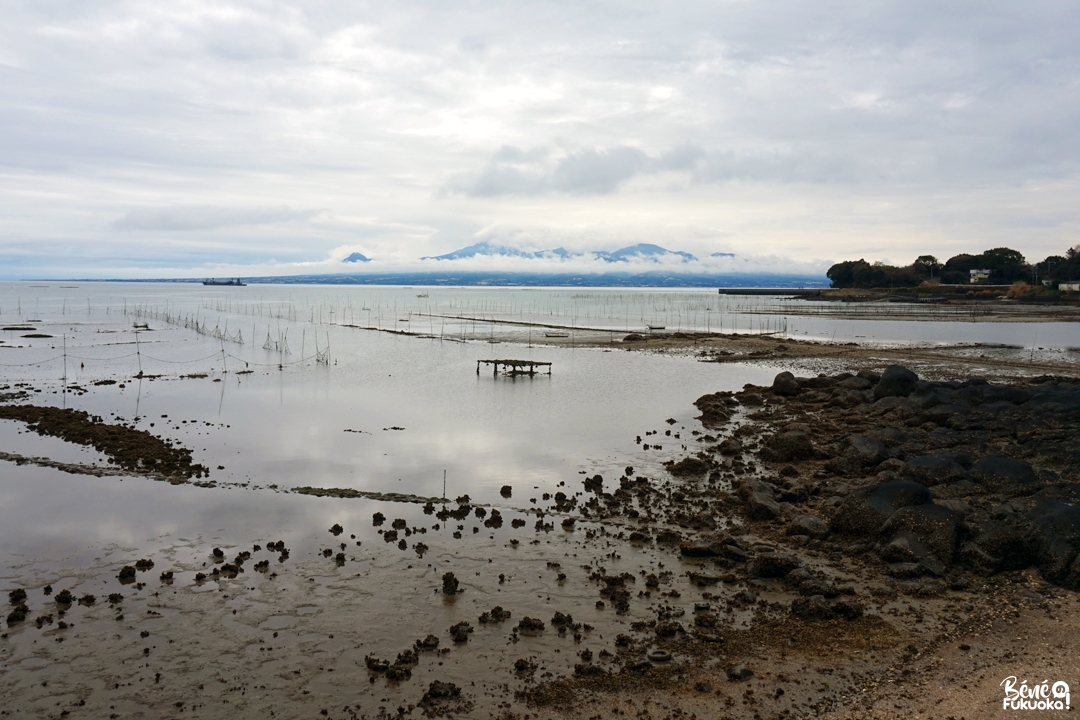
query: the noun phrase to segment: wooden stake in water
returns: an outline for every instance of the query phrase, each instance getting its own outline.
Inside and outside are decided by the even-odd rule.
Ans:
[[[444,501],[446,498],[446,469],[444,469],[443,488],[442,497]]]

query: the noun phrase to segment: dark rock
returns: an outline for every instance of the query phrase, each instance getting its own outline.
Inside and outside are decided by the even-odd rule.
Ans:
[[[929,504],[933,501],[927,487],[915,482],[899,480],[887,482],[855,490],[844,499],[830,523],[831,529],[839,533],[857,535],[867,535],[876,533],[895,511],[902,507]]]
[[[330,533],[336,537],[343,533],[345,531],[340,524],[336,523],[329,529]]]
[[[459,582],[456,578],[453,572],[446,572],[442,577],[442,593],[449,595],[453,595],[459,592]]]
[[[958,481],[967,477],[967,473],[962,465],[957,462],[957,457],[953,455],[925,455],[909,459],[905,463],[903,469],[903,476],[929,486]]]
[[[791,372],[785,371],[777,375],[774,380],[771,389],[775,394],[783,396],[793,396],[797,395],[802,391],[799,383]]]
[[[439,638],[433,634],[429,634],[423,639],[418,639],[414,644],[414,648],[419,651],[433,651],[437,649],[440,642]]]
[[[124,565],[118,574],[118,579],[122,582],[132,580],[136,577],[136,569],[132,566]]]
[[[9,603],[13,605],[23,604],[27,597],[26,590],[21,588],[9,591]]]
[[[829,528],[827,523],[819,517],[812,515],[804,514],[794,518],[787,530],[787,535],[804,535],[819,539],[827,536],[829,532]]]
[[[902,366],[890,364],[882,374],[881,378],[873,390],[874,397],[878,399],[886,397],[907,397],[913,392],[919,379],[917,374]]]
[[[604,668],[588,663],[575,663],[574,668],[574,675],[578,677],[592,677],[605,675],[607,672]]]
[[[887,537],[893,537],[901,530],[912,534],[939,560],[947,565],[952,562],[959,536],[959,530],[964,517],[956,511],[935,504],[902,507],[895,512],[883,526],[881,532]]]
[[[466,621],[462,621],[450,627],[449,632],[454,643],[464,643],[468,641],[468,635],[474,631],[470,623]]]
[[[748,679],[754,675],[754,673],[747,665],[739,665],[729,669],[727,673],[729,680],[736,681],[743,681]]]
[[[500,606],[495,606],[492,610],[482,613],[479,617],[479,622],[482,624],[503,622],[511,617],[511,613],[505,610]]]
[[[500,495],[505,498],[510,498],[512,495],[512,487],[509,485],[505,485],[500,488]]]
[[[831,619],[835,616],[832,608],[823,596],[819,595],[808,597],[800,597],[793,600],[790,607],[790,611],[792,615],[806,621],[825,620]]]
[[[679,477],[703,475],[709,472],[711,465],[707,462],[699,458],[690,456],[672,464],[667,467],[668,471],[673,475]]]
[[[519,622],[517,626],[518,631],[525,632],[542,632],[545,628],[545,624],[542,620],[526,616],[521,620]]]
[[[723,549],[720,543],[716,542],[707,543],[701,542],[685,542],[680,545],[680,554],[685,557],[717,557],[723,555]]]
[[[1037,487],[1040,483],[1036,474],[1029,464],[1023,461],[1014,459],[999,455],[990,455],[982,458],[976,462],[972,468],[972,477],[981,484],[993,489],[1024,491]]]
[[[737,439],[728,437],[721,442],[718,447],[721,454],[726,455],[737,455],[743,451],[743,446]]]
[[[775,462],[796,462],[812,458],[814,454],[814,448],[810,437],[804,432],[797,430],[792,430],[774,435],[766,442],[766,446],[761,454],[764,459]]]
[[[993,570],[1008,571],[1024,569],[1038,562],[1038,558],[1032,544],[1017,531],[1004,525],[991,524],[973,541],[974,545],[991,559]]]
[[[862,617],[864,613],[864,609],[862,605],[856,602],[848,600],[841,600],[832,603],[832,610],[837,616],[849,621],[858,619]]]
[[[1080,505],[1060,499],[1041,499],[1028,515],[1032,530],[1032,541],[1036,550],[1040,572],[1048,580],[1075,589],[1080,589],[1080,577],[1076,577],[1074,564],[1080,550]]]
[[[862,465],[877,464],[886,458],[887,450],[884,444],[880,440],[864,436],[854,435],[848,438],[846,455]]]
[[[746,504],[747,512],[748,517],[753,520],[772,520],[778,518],[782,514],[782,510],[779,504],[768,495],[758,492],[751,494]]]
[[[749,572],[758,577],[767,578],[774,578],[783,577],[796,568],[801,564],[798,558],[791,554],[782,552],[776,553],[761,553],[755,556],[749,566]]]

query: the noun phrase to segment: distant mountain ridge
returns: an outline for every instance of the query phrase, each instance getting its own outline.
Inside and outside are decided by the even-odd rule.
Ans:
[[[438,256],[424,256],[420,260],[452,261],[480,256],[491,257],[515,257],[533,259],[582,257],[591,255],[606,262],[628,262],[633,259],[643,259],[657,261],[665,258],[678,259],[683,262],[696,261],[696,257],[690,253],[682,251],[672,251],[655,244],[641,243],[625,247],[611,252],[605,251],[594,251],[573,253],[561,247],[547,250],[528,251],[510,246],[494,244],[484,241]]]

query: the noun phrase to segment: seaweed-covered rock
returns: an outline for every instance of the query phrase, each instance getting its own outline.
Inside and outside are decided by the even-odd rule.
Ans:
[[[828,524],[820,518],[813,515],[806,514],[796,516],[786,530],[788,535],[805,535],[814,538],[823,538],[827,536],[829,532]]]
[[[773,393],[783,396],[794,396],[799,394],[802,389],[799,383],[791,372],[785,371],[775,376],[771,389]]]
[[[999,455],[991,455],[979,459],[972,468],[972,477],[981,484],[992,489],[1021,492],[1037,487],[1040,483],[1036,473],[1028,463],[1018,460]]]
[[[761,454],[764,459],[775,462],[796,462],[809,459],[814,456],[814,449],[812,441],[808,434],[800,430],[792,430],[778,433],[769,438]]]
[[[801,564],[798,558],[787,552],[773,552],[771,553],[760,553],[754,557],[749,566],[749,571],[757,577],[770,578],[783,577],[796,568]]]
[[[830,523],[831,529],[842,534],[861,535],[875,534],[895,511],[903,507],[915,505],[925,505],[933,502],[927,487],[919,483],[902,480],[896,480],[858,489],[849,494],[840,505]]]
[[[883,536],[892,537],[898,532],[905,531],[912,534],[939,560],[947,565],[952,562],[959,535],[959,530],[963,522],[963,517],[959,512],[932,503],[903,507],[895,511],[882,527]]]
[[[883,372],[879,381],[873,389],[874,398],[895,397],[907,397],[914,392],[919,379],[917,374],[907,368],[897,365],[890,365]]]
[[[442,593],[449,595],[453,595],[459,592],[459,582],[453,572],[445,572],[442,577]]]

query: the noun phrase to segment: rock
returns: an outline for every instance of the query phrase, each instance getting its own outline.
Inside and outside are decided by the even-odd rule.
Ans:
[[[667,466],[668,471],[673,475],[679,477],[704,475],[709,472],[711,465],[707,462],[699,458],[690,456],[683,459],[678,462]]]
[[[864,609],[862,605],[854,601],[846,600],[841,600],[833,603],[832,608],[833,612],[838,616],[846,620],[855,620],[862,617],[864,613]]]
[[[860,391],[867,390],[873,387],[874,383],[866,378],[856,376],[854,377],[850,377],[836,383],[836,387],[838,387],[850,390]]]
[[[728,404],[732,394],[724,392],[702,395],[693,404],[703,413],[698,418],[706,428],[717,428],[722,426],[730,420],[730,410]]]
[[[1037,475],[1028,463],[999,455],[991,455],[982,458],[976,462],[972,468],[972,478],[982,485],[993,489],[1023,491],[1032,489],[1040,484]]]
[[[482,624],[503,622],[511,617],[511,613],[505,610],[500,606],[495,606],[490,611],[482,613],[479,618],[479,622]]]
[[[755,556],[749,566],[749,572],[758,577],[767,578],[774,578],[783,577],[796,568],[801,564],[797,557],[788,553],[780,552],[778,553],[761,553]]]
[[[505,485],[500,488],[500,495],[505,498],[510,498],[512,495],[512,487],[509,485]]]
[[[766,442],[766,446],[761,454],[764,459],[775,462],[796,462],[812,458],[814,454],[814,448],[810,437],[804,431],[792,430],[774,435]]]
[[[818,539],[826,537],[829,532],[829,528],[826,522],[817,516],[805,514],[796,517],[789,526],[787,530],[787,535],[806,535]]]
[[[124,565],[118,574],[118,578],[121,582],[133,580],[136,576],[136,569],[132,566]]]
[[[991,523],[972,542],[985,556],[989,561],[989,569],[997,571],[1007,571],[1024,569],[1038,562],[1038,558],[1032,544],[1017,531],[1007,526]]]
[[[902,472],[905,477],[929,486],[958,481],[967,477],[967,472],[954,455],[925,455],[909,459],[904,464]]]
[[[433,651],[438,648],[440,641],[438,637],[433,634],[429,634],[423,639],[418,639],[414,644],[414,648],[419,651]]]
[[[858,489],[849,494],[842,502],[830,523],[830,528],[839,533],[855,535],[867,535],[876,533],[895,511],[902,507],[929,504],[933,501],[927,487],[921,484],[909,481],[898,480]]]
[[[336,523],[329,529],[330,533],[336,537],[343,533],[345,531],[340,524]]]
[[[873,396],[878,399],[886,397],[906,397],[912,394],[919,379],[917,374],[903,366],[895,365],[889,365],[883,373],[880,380],[873,389]]]
[[[422,705],[430,705],[440,701],[458,697],[461,693],[460,688],[453,683],[440,681],[436,680],[431,682],[427,690],[420,701]]]
[[[1075,564],[1080,550],[1080,505],[1059,498],[1041,499],[1028,515],[1032,530],[1032,540],[1036,551],[1040,572],[1048,580],[1072,589],[1080,589],[1080,577],[1075,573],[1078,568]]]
[[[718,446],[719,452],[723,455],[735,455],[740,454],[743,450],[743,446],[737,439],[729,437],[722,441]]]
[[[442,593],[449,595],[453,595],[459,592],[459,582],[456,578],[453,572],[446,572],[442,577]]]
[[[623,342],[643,342],[648,341],[646,337],[640,334],[636,333],[631,333],[623,337]]]
[[[21,588],[9,591],[9,604],[16,605],[23,604],[27,597],[26,590]]]
[[[729,669],[727,673],[729,680],[736,681],[743,681],[748,679],[754,675],[754,673],[747,665],[739,665]]]
[[[454,643],[464,643],[468,641],[468,635],[474,631],[470,623],[466,621],[462,621],[450,627],[449,633]]]
[[[880,555],[887,563],[916,563],[921,557],[925,557],[929,552],[911,533],[902,533],[894,538],[882,548]]]
[[[848,438],[846,455],[864,466],[879,463],[887,457],[887,449],[881,441],[873,438],[857,435],[853,435]]]
[[[517,630],[523,632],[542,632],[545,628],[545,623],[541,620],[526,616],[517,624]]]
[[[723,555],[723,549],[720,543],[716,542],[707,543],[701,542],[685,542],[680,545],[680,554],[685,557],[717,557]]]
[[[756,492],[751,494],[747,502],[747,514],[750,519],[755,520],[773,520],[781,516],[782,510],[779,504],[768,495],[760,492]]]
[[[899,531],[906,531],[916,538],[939,560],[947,565],[952,563],[959,535],[959,529],[963,521],[963,516],[956,511],[934,504],[915,505],[897,509],[883,526],[881,532],[887,537],[894,537]]]
[[[822,595],[816,595],[809,597],[800,597],[795,599],[791,602],[790,611],[793,616],[806,621],[826,620],[834,618],[834,613],[831,607]]]
[[[797,395],[801,392],[801,388],[797,380],[791,372],[785,371],[776,376],[772,385],[771,389],[775,394],[783,396],[793,396]]]

